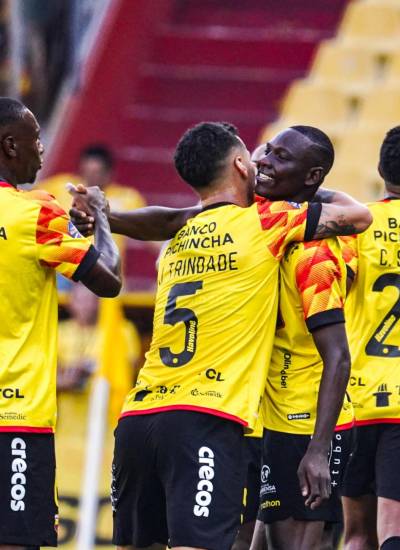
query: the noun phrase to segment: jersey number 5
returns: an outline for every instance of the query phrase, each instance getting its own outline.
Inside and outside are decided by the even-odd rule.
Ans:
[[[400,275],[392,273],[382,275],[376,280],[372,288],[373,292],[380,292],[385,288],[389,286],[395,287],[399,292],[399,297],[398,299],[377,328],[366,346],[365,351],[367,355],[381,357],[400,357],[400,349],[398,346],[386,344],[384,343],[387,337],[393,329],[400,318]]]
[[[199,290],[203,288],[203,281],[194,281],[196,282],[179,283],[175,284],[170,290],[166,306],[164,318],[164,323],[173,326],[180,322],[185,323],[185,343],[184,350],[179,353],[173,353],[169,347],[163,347],[159,348],[160,358],[165,365],[171,367],[179,367],[188,363],[194,356],[196,349],[197,340],[198,318],[192,310],[187,308],[180,308],[176,307],[177,297],[193,295]]]

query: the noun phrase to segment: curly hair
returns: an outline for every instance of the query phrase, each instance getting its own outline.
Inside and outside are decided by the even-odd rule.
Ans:
[[[174,157],[175,167],[182,179],[195,189],[207,187],[212,182],[219,177],[224,167],[227,156],[234,147],[241,147],[243,146],[237,135],[237,130],[233,125],[223,122],[203,122],[187,130],[178,143]]]

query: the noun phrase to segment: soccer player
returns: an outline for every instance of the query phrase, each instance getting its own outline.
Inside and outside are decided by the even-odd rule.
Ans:
[[[380,150],[379,172],[384,180],[385,199],[369,204],[374,217],[374,222],[365,234],[353,240],[355,259],[352,263],[354,270],[354,280],[346,306],[346,314],[350,347],[353,361],[350,388],[355,410],[357,433],[355,451],[350,460],[344,483],[345,550],[375,550],[378,546],[385,550],[400,550],[400,479],[399,472],[400,450],[400,380],[398,371],[400,367],[400,309],[399,305],[400,277],[400,125],[387,133]]]
[[[239,525],[244,482],[243,453],[243,426],[253,429],[256,423],[275,332],[278,291],[278,267],[285,248],[292,241],[363,230],[371,222],[369,211],[344,195],[335,195],[336,203],[311,205],[259,199],[253,204],[254,170],[247,148],[234,133],[218,123],[203,123],[187,131],[179,143],[175,155],[175,165],[182,178],[198,192],[203,207],[175,236],[160,259],[153,339],[137,384],[128,395],[117,430],[113,472],[114,542],[120,547],[146,547],[156,543],[165,545],[168,539],[172,548],[230,549]],[[321,149],[307,136],[294,129],[287,131],[293,147],[289,162],[291,169],[279,183],[289,193],[292,186],[317,187],[323,174]],[[149,209],[151,225],[144,211],[111,215],[113,230],[138,238],[167,239],[177,211]],[[261,173],[257,187],[276,186],[273,179]]]
[[[4,97],[0,99],[0,334],[0,457],[0,507],[1,511],[0,534],[0,550],[37,549],[41,546],[57,546],[57,507],[55,495],[54,427],[56,416],[56,393],[57,297],[55,282],[55,270],[76,281],[80,281],[98,295],[117,296],[121,286],[118,252],[111,238],[104,201],[98,193],[91,206],[96,223],[95,237],[96,247],[80,235],[67,216],[51,195],[40,191],[23,192],[17,189],[18,184],[33,183],[42,163],[43,147],[40,140],[40,128],[33,114],[20,102]]]
[[[278,323],[268,375],[264,405],[264,421],[265,425],[261,491],[260,517],[267,526],[268,548],[272,550],[305,550],[321,548],[325,522],[336,522],[341,520],[341,507],[339,490],[350,450],[353,413],[351,403],[344,399],[350,372],[350,358],[345,329],[343,312],[346,288],[346,269],[338,239],[329,239],[294,244],[286,248],[280,267],[280,294]],[[265,155],[260,161],[259,173],[274,179],[276,185],[271,191],[265,186],[262,193],[273,199],[290,172],[294,150],[288,134],[282,133],[267,143]],[[318,129],[305,126],[294,126],[295,130],[306,136],[320,147],[323,172],[320,183],[333,165],[334,153],[332,143],[326,135]],[[316,187],[307,188],[304,184],[293,198],[300,202],[313,199]]]

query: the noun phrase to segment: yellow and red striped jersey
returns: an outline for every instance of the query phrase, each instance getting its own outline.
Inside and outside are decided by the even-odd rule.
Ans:
[[[123,415],[142,414],[173,409],[189,409],[221,416],[255,428],[268,367],[266,361],[270,356],[274,337],[278,299],[278,279],[279,263],[285,248],[290,242],[312,238],[319,216],[321,206],[281,202],[272,203],[262,198],[251,206],[245,209],[229,203],[206,208],[183,227],[165,249],[160,258],[152,343],[136,385],[128,395],[123,408]]]
[[[395,199],[386,199],[368,205],[373,215],[373,223],[366,232],[350,239],[346,239],[344,245],[348,249],[351,260],[349,264],[354,276],[354,280],[346,304],[346,316],[348,335],[352,358],[352,373],[350,383],[350,391],[355,410],[356,424],[391,423],[400,423],[400,246],[400,201]]]
[[[294,244],[287,249],[281,264],[280,273],[280,297],[278,323],[266,386],[266,394],[263,404],[265,428],[287,433],[312,435],[315,427],[319,386],[323,369],[322,360],[315,346],[311,332],[323,326],[344,321],[343,312],[346,288],[346,269],[337,238]],[[338,428],[352,427],[353,413],[351,404],[346,397],[338,422]]]
[[[57,297],[55,281],[55,270],[76,281],[97,262],[98,254],[87,239],[83,238],[51,195],[41,191],[22,192],[4,182],[0,182],[0,316],[2,320],[0,330],[0,431],[19,431],[50,432],[54,429],[56,413],[56,388],[57,316]]]

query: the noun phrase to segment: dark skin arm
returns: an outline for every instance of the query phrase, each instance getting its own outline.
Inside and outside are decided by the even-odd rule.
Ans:
[[[321,202],[322,206],[321,215],[314,236],[315,240],[331,236],[346,235],[351,235],[363,232],[372,224],[372,216],[368,208],[357,201],[345,193],[326,189],[320,189],[313,198],[313,202]]]
[[[162,207],[148,207],[129,212],[118,212],[114,211],[109,213],[111,230],[116,233],[140,240],[166,240],[172,238],[181,227],[192,217],[201,212],[201,205],[183,209],[174,209]],[[365,231],[373,221],[369,209],[345,193],[333,191],[324,190],[319,193],[317,202],[323,202],[320,219],[313,238],[322,239],[330,236],[349,235]],[[93,230],[94,219],[89,215],[90,203],[94,193],[92,188],[88,189],[81,186],[77,186],[82,197],[77,197],[70,212],[72,220],[81,233],[89,236]]]
[[[96,263],[81,279],[81,282],[90,290],[98,296],[103,297],[114,297],[118,295],[121,289],[122,285],[120,258],[118,249],[112,238],[107,215],[107,203],[103,193],[99,191],[91,203],[90,208],[90,216],[95,220],[94,227],[95,245],[97,249],[101,254]],[[79,194],[72,185],[69,190],[73,197]]]
[[[156,206],[151,206],[132,211],[122,212],[112,211],[108,211],[108,216],[111,232],[127,236],[134,239],[148,241],[162,241],[170,239],[185,225],[188,219],[198,214],[202,208],[201,206],[196,206],[180,209],[176,209]],[[78,185],[77,189],[79,193],[73,193],[74,201],[70,213],[73,222],[81,233],[86,236],[92,235],[95,225],[95,221],[90,211],[91,200],[95,200],[97,192],[94,188],[88,188]]]
[[[350,374],[350,356],[344,323],[338,323],[316,329],[312,334],[314,342],[323,362],[323,371],[319,388],[316,423],[313,437],[301,462],[298,469],[298,476],[302,493],[305,498],[305,504],[312,509],[317,508],[325,499],[329,498],[331,491],[331,484],[328,455],[334,431],[343,402]]]

